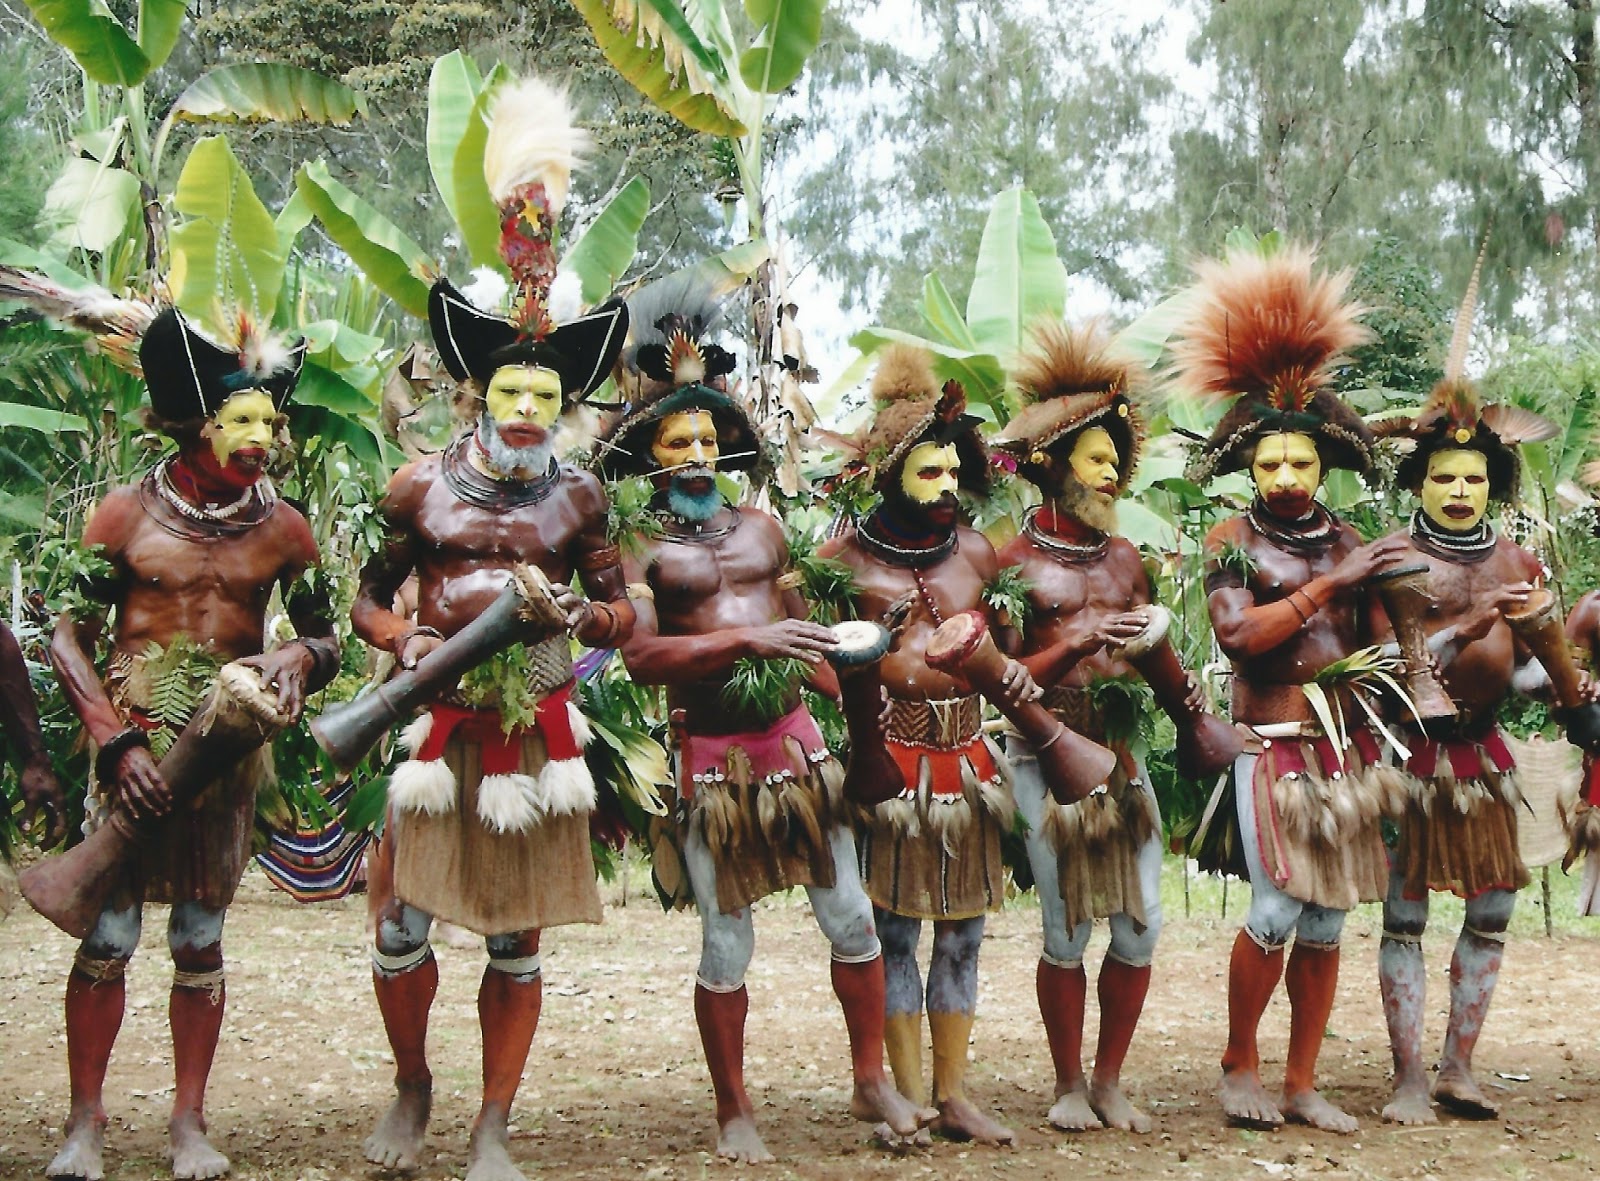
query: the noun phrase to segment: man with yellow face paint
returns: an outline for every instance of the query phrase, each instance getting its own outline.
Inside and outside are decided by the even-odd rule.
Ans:
[[[896,647],[879,664],[890,702],[886,744],[905,781],[900,796],[872,808],[859,833],[865,888],[875,904],[886,969],[886,1041],[897,1087],[919,1103],[928,1094],[922,1068],[924,1006],[932,1041],[932,1102],[939,1111],[934,1130],[952,1139],[1008,1144],[1014,1133],[974,1105],[964,1091],[969,1039],[975,1018],[978,956],[986,911],[999,908],[1003,893],[1000,834],[1011,826],[1013,808],[1006,763],[982,729],[982,700],[969,685],[928,665],[925,654],[936,627],[961,612],[979,611],[999,625],[983,596],[1000,571],[994,550],[982,534],[961,524],[956,490],[982,494],[988,487],[988,455],[957,383],[940,388],[925,353],[895,345],[883,352],[873,383],[875,418],[858,443],[881,499],[873,510],[820,552],[844,563],[854,573],[856,613],[869,620],[909,604]],[[1040,692],[1022,665],[1012,660],[1004,672],[1007,701],[1033,701]],[[923,920],[934,923],[933,951],[925,989],[915,954]]]
[[[420,1167],[433,1098],[426,1033],[440,972],[428,938],[435,915],[484,936],[487,962],[477,994],[483,1047],[481,1103],[468,1140],[469,1181],[515,1181],[523,1175],[512,1158],[510,1114],[542,1012],[541,932],[546,928],[601,919],[589,838],[597,790],[582,750],[590,731],[577,703],[571,640],[602,649],[624,642],[634,621],[617,548],[607,537],[609,504],[598,478],[562,460],[563,415],[607,381],[627,334],[627,308],[617,299],[557,325],[548,306],[555,275],[554,230],[568,187],[574,145],[583,142],[562,96],[532,78],[499,90],[484,150],[484,176],[500,214],[499,250],[513,281],[508,315],[481,311],[443,278],[430,289],[428,310],[434,345],[447,372],[483,401],[478,422],[442,452],[403,466],[392,478],[381,505],[385,543],[363,571],[351,621],[357,634],[408,669],[474,622],[527,566],[541,572],[566,623],[534,628],[496,674],[434,684],[434,702],[402,736],[411,756],[390,777],[384,841],[392,853],[393,888],[374,901],[373,988],[395,1059],[396,1097],[363,1146],[373,1165],[407,1171]],[[396,613],[396,593],[414,572],[417,585],[415,617]]]
[[[1257,493],[1244,514],[1217,525],[1205,539],[1207,602],[1217,643],[1233,664],[1232,718],[1250,729],[1231,776],[1232,809],[1217,800],[1217,823],[1237,825],[1236,841],[1200,844],[1202,866],[1250,876],[1251,909],[1233,947],[1229,970],[1229,1031],[1218,1095],[1227,1120],[1241,1126],[1273,1129],[1287,1120],[1341,1133],[1355,1132],[1358,1122],[1316,1090],[1315,1067],[1335,995],[1343,917],[1354,904],[1382,897],[1387,873],[1379,821],[1384,799],[1374,736],[1346,710],[1346,746],[1324,732],[1302,688],[1327,666],[1370,643],[1372,628],[1363,583],[1396,563],[1406,546],[1395,538],[1363,547],[1355,531],[1316,501],[1318,486],[1330,467],[1366,472],[1371,463],[1372,433],[1328,386],[1345,351],[1366,338],[1344,296],[1348,275],[1317,275],[1309,252],[1289,246],[1270,256],[1240,253],[1200,266],[1194,313],[1174,344],[1182,384],[1194,396],[1231,404],[1191,466],[1190,477],[1202,486],[1221,473],[1249,470]],[[1285,979],[1292,1009],[1282,1095],[1269,1095],[1261,1076],[1257,1030],[1280,979]],[[1236,853],[1227,862],[1207,856],[1217,846]]]
[[[630,308],[638,324],[630,367],[640,381],[631,408],[597,447],[596,466],[609,477],[647,476],[657,488],[639,548],[625,563],[638,618],[621,654],[635,682],[665,686],[676,740],[677,823],[665,827],[653,848],[654,877],[675,903],[696,905],[703,929],[693,1006],[716,1100],[718,1156],[751,1164],[770,1160],[744,1081],[745,976],[754,948],[753,903],[775,892],[801,885],[831,949],[830,979],[844,1014],[852,1061],[851,1115],[911,1136],[931,1116],[898,1093],[883,1069],[884,963],[869,901],[862,888],[841,769],[800,697],[802,682],[836,698],[838,681],[823,657],[836,647],[832,631],[810,620],[780,523],[760,509],[727,503],[717,483],[718,473],[766,473],[758,429],[728,381],[735,359],[706,338],[721,318],[711,296],[669,282],[635,295]]]
[[[1023,405],[994,443],[1043,494],[1045,503],[1026,514],[1020,534],[999,553],[1001,565],[1014,566],[1028,586],[1026,615],[1013,621],[1020,659],[1044,690],[1043,703],[1062,723],[1117,752],[1117,768],[1104,791],[1070,804],[1053,799],[1036,751],[1019,735],[1007,739],[1018,809],[1028,823],[1026,843],[1043,922],[1043,947],[1035,984],[1057,1078],[1048,1122],[1066,1132],[1108,1128],[1146,1133],[1152,1123],[1122,1092],[1121,1073],[1148,990],[1161,916],[1162,826],[1156,799],[1129,733],[1107,733],[1107,720],[1095,703],[1099,685],[1141,677],[1125,646],[1148,633],[1159,616],[1138,548],[1116,534],[1116,500],[1132,477],[1145,428],[1132,397],[1144,385],[1143,367],[1120,355],[1098,326],[1075,329],[1053,324],[1041,326],[1013,376]],[[1083,1074],[1082,1049],[1087,992],[1084,952],[1098,918],[1109,918],[1111,941],[1098,975],[1100,1029],[1092,1079]],[[1201,697],[1168,648],[1162,666],[1138,660],[1157,684],[1157,696],[1186,733],[1200,724]],[[1193,741],[1178,757],[1184,774],[1209,781],[1230,764],[1240,747],[1233,729],[1210,717],[1209,744]]]
[[[1450,970],[1450,1019],[1430,1099],[1460,1116],[1495,1119],[1499,1108],[1472,1077],[1472,1057],[1496,984],[1516,892],[1531,880],[1517,847],[1520,804],[1513,758],[1495,719],[1502,702],[1511,691],[1543,690],[1546,679],[1506,620],[1526,605],[1543,572],[1540,561],[1504,537],[1498,537],[1486,516],[1490,503],[1514,496],[1519,466],[1516,443],[1554,435],[1554,427],[1523,411],[1481,406],[1474,386],[1459,377],[1459,355],[1445,367],[1450,376],[1433,391],[1417,419],[1386,424],[1387,432],[1413,440],[1416,447],[1399,464],[1396,480],[1421,500],[1408,528],[1395,539],[1405,543],[1407,564],[1426,563],[1432,602],[1423,622],[1456,718],[1429,722],[1425,735],[1403,714],[1399,719],[1410,756],[1404,763],[1406,799],[1393,858],[1378,965],[1394,1065],[1394,1092],[1383,1119],[1408,1125],[1435,1123],[1430,1100],[1427,1069],[1423,1058],[1425,959],[1421,950],[1432,890],[1449,890],[1465,900],[1465,921],[1455,944]]]
[[[171,902],[168,941],[174,966],[170,1005],[175,1084],[168,1150],[175,1176],[202,1179],[223,1175],[230,1163],[208,1140],[203,1101],[221,1027],[226,989],[221,938],[226,912],[250,857],[257,787],[271,781],[270,749],[260,749],[217,772],[189,806],[176,809],[158,759],[189,720],[157,715],[149,670],[154,649],[163,667],[180,658],[192,674],[214,676],[217,664],[236,660],[256,669],[285,716],[298,719],[306,695],[330,681],[340,663],[327,604],[305,593],[299,576],[319,558],[305,517],[277,497],[265,470],[270,450],[285,441],[283,412],[299,377],[305,345],[289,350],[245,325],[240,338],[224,344],[210,339],[170,308],[155,318],[141,340],[140,359],[150,396],[152,424],[179,443],[138,485],[113,489],[93,511],[82,542],[105,557],[114,574],[88,588],[104,609],[62,613],[51,645],[56,674],[96,750],[86,812],[101,823],[115,802],[147,822],[131,869],[77,952],[66,990],[67,1053],[72,1097],[65,1144],[46,1170],[48,1176],[101,1177],[106,1114],[102,1097],[108,1062],[123,1017],[126,967],[139,941],[144,900]],[[279,587],[299,638],[263,654],[266,603]],[[112,654],[102,683],[94,659],[98,638],[111,616]]]

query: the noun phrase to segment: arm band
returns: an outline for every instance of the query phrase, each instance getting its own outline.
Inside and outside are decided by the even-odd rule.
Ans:
[[[149,733],[137,726],[129,725],[112,736],[100,747],[95,759],[95,774],[97,782],[104,785],[111,785],[115,780],[116,772],[122,757],[128,750],[136,746],[150,749]]]

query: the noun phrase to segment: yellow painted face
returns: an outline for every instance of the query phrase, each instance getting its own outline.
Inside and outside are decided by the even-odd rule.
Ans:
[[[1477,450],[1448,449],[1436,452],[1430,458],[1420,494],[1424,513],[1433,523],[1448,531],[1465,531],[1474,528],[1486,514],[1489,497],[1487,458]]]
[[[561,413],[561,383],[558,375],[552,370],[528,365],[507,365],[498,369],[490,380],[485,396],[488,412],[498,424],[531,423],[547,430],[555,424]]]
[[[954,494],[958,488],[959,456],[955,444],[942,445],[926,442],[912,448],[905,459],[901,474],[901,489],[912,502],[931,505],[947,493]]]
[[[258,390],[244,390],[229,397],[212,417],[207,427],[207,434],[218,465],[225,467],[237,452],[266,452],[272,444],[279,416],[270,396]]]
[[[1118,468],[1120,457],[1114,441],[1105,429],[1093,426],[1080,434],[1068,459],[1069,465],[1080,483],[1093,491],[1115,496],[1119,477]]]
[[[1304,503],[1300,513],[1308,511],[1322,478],[1322,466],[1315,442],[1311,437],[1299,432],[1285,432],[1262,436],[1257,444],[1251,470],[1259,495],[1271,505],[1289,506],[1295,503]]]
[[[652,456],[662,470],[697,466],[714,467],[719,456],[717,431],[712,413],[702,410],[689,410],[668,415],[659,423],[651,450]]]

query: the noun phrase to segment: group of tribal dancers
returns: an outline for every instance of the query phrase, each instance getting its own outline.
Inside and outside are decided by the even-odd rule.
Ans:
[[[1036,992],[1056,1079],[1047,1120],[1064,1131],[1151,1129],[1120,1078],[1149,985],[1161,924],[1162,821],[1147,772],[1095,703],[1100,682],[1146,679],[1177,727],[1184,773],[1223,779],[1252,903],[1231,955],[1220,1102],[1228,1121],[1267,1129],[1289,1121],[1347,1134],[1357,1123],[1316,1090],[1315,1065],[1335,995],[1344,916],[1359,901],[1384,902],[1380,981],[1396,1071],[1387,1121],[1431,1123],[1437,1105],[1474,1118],[1496,1114],[1471,1072],[1516,893],[1530,878],[1518,854],[1515,770],[1494,713],[1509,692],[1548,693],[1551,677],[1508,624],[1540,592],[1540,561],[1493,530],[1487,513],[1516,492],[1518,447],[1545,424],[1481,403],[1457,366],[1416,416],[1380,424],[1403,454],[1394,478],[1420,502],[1408,529],[1368,544],[1316,499],[1328,470],[1370,471],[1381,439],[1332,389],[1336,371],[1364,335],[1344,282],[1297,248],[1201,264],[1191,313],[1172,339],[1173,385],[1227,408],[1191,465],[1195,480],[1248,472],[1255,498],[1205,537],[1206,591],[1216,641],[1232,666],[1230,724],[1221,721],[1152,627],[1160,614],[1138,549],[1116,533],[1116,504],[1138,464],[1150,375],[1097,326],[1040,325],[1010,374],[1021,409],[993,439],[925,354],[897,347],[883,353],[849,463],[875,496],[869,511],[836,527],[819,552],[848,568],[854,617],[886,623],[893,644],[874,666],[882,696],[848,714],[853,742],[887,754],[895,774],[887,799],[857,790],[801,700],[802,686],[836,699],[855,669],[837,656],[840,632],[814,622],[778,519],[725,497],[719,478],[766,475],[764,437],[740,393],[706,293],[670,284],[554,322],[548,242],[566,187],[565,173],[514,176],[497,190],[515,288],[510,316],[482,312],[442,278],[432,288],[429,326],[443,366],[481,401],[476,424],[444,450],[401,467],[380,503],[387,540],[362,572],[350,626],[401,671],[422,669],[529,568],[544,578],[556,620],[525,642],[533,716],[505,726],[497,706],[445,684],[406,734],[383,835],[372,981],[396,1065],[396,1098],[364,1146],[374,1164],[405,1171],[421,1165],[433,1091],[425,1041],[439,973],[428,939],[435,917],[484,935],[482,1104],[471,1133],[469,1181],[517,1180],[507,1126],[542,1008],[540,931],[602,917],[588,835],[596,788],[581,757],[588,729],[573,693],[573,644],[616,649],[634,681],[665,687],[676,759],[671,849],[704,931],[693,1005],[714,1092],[720,1156],[769,1161],[742,1074],[754,902],[800,885],[831,948],[831,979],[845,1018],[854,1082],[850,1111],[890,1141],[1012,1139],[964,1088],[985,918],[1004,897],[1003,836],[1022,829],[1044,925]],[[145,900],[169,901],[175,1077],[169,1152],[176,1177],[219,1177],[230,1166],[207,1138],[203,1099],[224,1013],[223,921],[249,856],[254,791],[271,769],[258,751],[178,807],[161,771],[141,673],[148,653],[184,641],[252,670],[286,725],[340,667],[338,628],[299,576],[319,559],[305,518],[266,479],[303,353],[248,339],[218,343],[170,308],[150,322],[140,347],[153,424],[177,445],[140,482],[107,494],[83,534],[114,572],[89,588],[103,610],[62,614],[50,648],[55,671],[94,748],[90,820],[132,816],[139,849],[79,948],[65,992],[71,1109],[50,1177],[101,1178],[107,1117],[102,1094]],[[1393,707],[1381,727],[1346,703],[1335,733],[1301,688],[1328,666],[1397,632],[1371,589],[1388,571],[1426,567],[1425,660],[1454,709],[1443,722]],[[1452,963],[1449,1028],[1431,1089],[1423,1049],[1423,936],[1432,889],[1467,899]],[[27,805],[58,828],[62,809],[15,642],[3,635],[0,687]],[[1039,502],[1002,550],[963,522],[960,494],[981,498],[1003,469],[1037,489]],[[931,651],[953,620],[990,635],[1001,656],[984,692],[1016,728],[995,743],[975,681]],[[1282,978],[1293,1014],[1281,1092],[1262,1079],[1256,1029]],[[649,529],[624,549],[608,530],[608,480],[650,479]],[[748,662],[783,662],[778,708],[745,717],[721,689]],[[1109,920],[1110,944],[1098,974],[1099,1043],[1085,1075],[1086,946],[1096,919]],[[583,402],[613,375],[624,403],[575,458],[571,426]],[[1107,757],[1091,781],[1067,773],[1053,746],[1074,740]],[[299,637],[264,651],[267,607],[277,589]],[[1600,648],[1600,607],[1587,597],[1571,621],[1580,648]],[[1002,611],[991,592],[1003,570],[1020,575],[1027,606]],[[934,932],[926,979],[916,953],[925,920]],[[110,661],[93,659],[108,626]]]

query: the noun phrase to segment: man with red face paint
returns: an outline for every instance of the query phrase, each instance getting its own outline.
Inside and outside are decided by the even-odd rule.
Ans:
[[[1366,338],[1343,294],[1349,277],[1317,275],[1309,251],[1288,247],[1269,257],[1245,252],[1202,265],[1194,312],[1174,345],[1182,382],[1192,394],[1231,404],[1190,469],[1201,486],[1225,472],[1249,471],[1258,493],[1245,512],[1216,526],[1205,539],[1207,601],[1217,642],[1233,664],[1232,717],[1252,731],[1233,773],[1240,852],[1251,883],[1251,909],[1233,948],[1229,971],[1229,1033],[1218,1097],[1230,1123],[1272,1129],[1287,1120],[1341,1133],[1355,1132],[1357,1121],[1316,1091],[1315,1065],[1335,995],[1343,920],[1353,904],[1382,897],[1387,870],[1380,826],[1386,780],[1373,767],[1380,751],[1369,733],[1347,715],[1347,745],[1324,733],[1303,687],[1328,665],[1368,644],[1372,631],[1362,584],[1395,563],[1404,544],[1393,539],[1369,545],[1315,499],[1325,469],[1369,470],[1372,433],[1328,386],[1343,353]],[[1281,1098],[1268,1095],[1261,1078],[1256,1030],[1281,978],[1285,978],[1291,1007],[1290,1037]]]
[[[150,711],[154,661],[190,646],[218,662],[244,659],[277,694],[280,712],[297,718],[307,695],[337,672],[338,650],[324,604],[287,590],[318,555],[303,515],[277,497],[264,472],[270,449],[282,441],[283,411],[298,378],[304,345],[291,352],[249,333],[225,347],[201,335],[175,310],[157,316],[143,337],[140,354],[156,426],[179,443],[139,484],[113,489],[91,515],[82,540],[111,564],[111,578],[88,588],[115,616],[107,677],[102,684],[92,657],[106,618],[63,614],[51,644],[57,675],[96,749],[90,815],[114,798],[141,818],[168,816],[172,797],[157,768],[156,752],[188,719],[156,718]],[[67,986],[66,1013],[71,1101],[66,1144],[46,1169],[49,1176],[99,1178],[106,1122],[101,1090],[124,1007],[124,969],[138,942],[144,900],[171,901],[168,943],[175,967],[170,1003],[176,1085],[169,1128],[172,1169],[179,1178],[215,1177],[228,1171],[229,1161],[206,1140],[203,1101],[223,1015],[224,983],[221,937],[225,913],[249,858],[257,788],[271,773],[270,752],[264,750],[227,769],[189,806],[159,827],[78,952]],[[287,610],[301,638],[262,655],[267,601],[275,587],[285,588]]]
[[[1000,571],[995,551],[982,534],[961,524],[956,490],[987,491],[989,461],[974,418],[965,414],[965,395],[954,382],[941,389],[926,353],[894,345],[884,351],[872,384],[877,413],[859,445],[881,498],[875,508],[821,552],[848,565],[855,578],[855,605],[861,618],[878,618],[907,601],[911,605],[897,644],[879,666],[890,699],[887,746],[904,774],[904,792],[871,810],[860,827],[860,855],[866,889],[875,906],[887,977],[886,1045],[898,1091],[919,1104],[928,1093],[922,1070],[923,1014],[925,1005],[933,1050],[932,1100],[939,1113],[933,1129],[952,1139],[1009,1144],[1015,1134],[972,1103],[963,1087],[977,998],[977,961],[987,911],[1000,907],[1003,891],[1000,834],[1012,824],[1011,784],[1003,759],[982,730],[982,700],[969,685],[930,666],[925,658],[931,637],[940,624],[966,611],[986,611],[982,594]],[[1040,692],[1024,667],[1012,659],[1004,672],[1006,701],[1033,701]],[[924,990],[916,956],[923,920],[934,922],[932,958]]]

